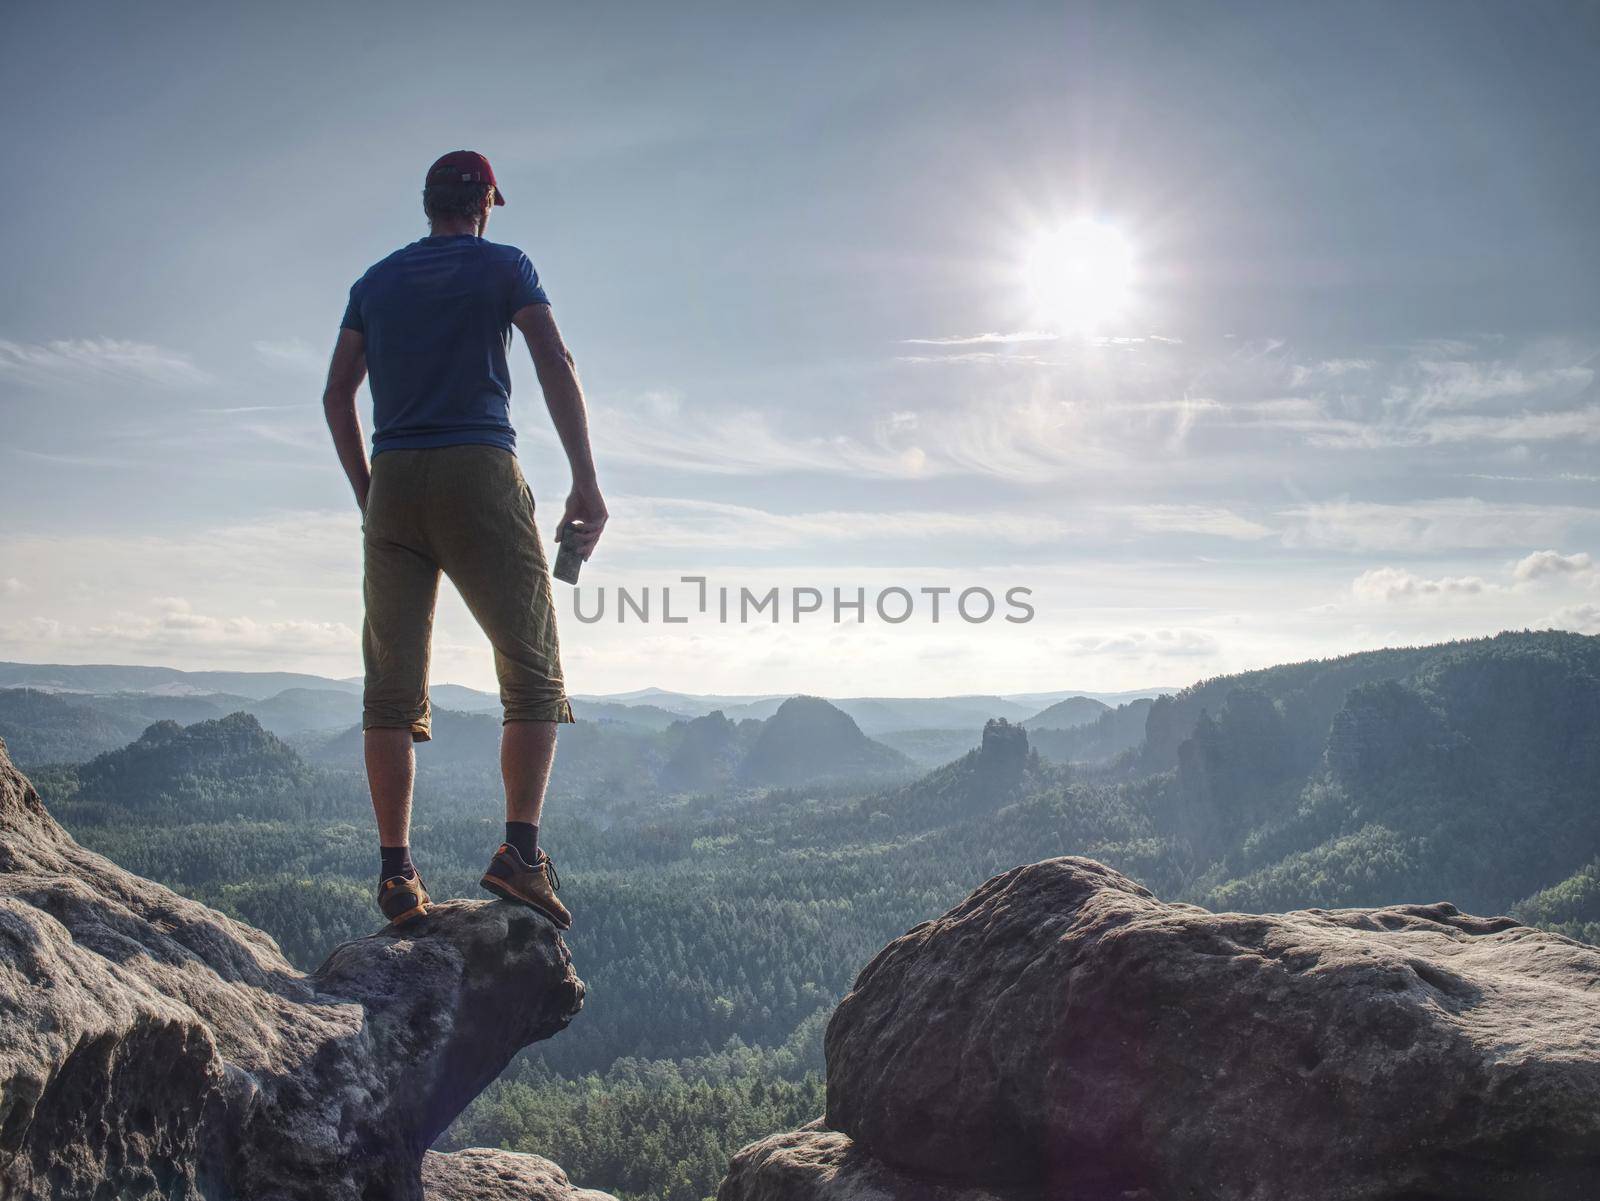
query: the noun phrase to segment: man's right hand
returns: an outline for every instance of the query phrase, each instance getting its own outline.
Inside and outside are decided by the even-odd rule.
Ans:
[[[556,532],[556,538],[559,543],[565,531],[571,526],[577,550],[584,560],[588,560],[598,542],[608,519],[608,513],[597,485],[592,484],[585,486],[575,485],[567,499],[565,510]]]

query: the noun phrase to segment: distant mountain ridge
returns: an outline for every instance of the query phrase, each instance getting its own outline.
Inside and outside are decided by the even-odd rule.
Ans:
[[[733,721],[720,712],[675,722],[663,730],[606,721],[583,721],[560,729],[552,789],[611,785],[618,793],[660,790],[670,793],[712,791],[733,787],[798,786],[816,782],[909,775],[916,765],[898,751],[866,737],[847,714],[819,698],[789,698],[771,718]],[[498,771],[499,719],[495,715],[434,709],[434,739],[416,747],[418,771]],[[356,725],[306,750],[309,761],[329,767],[359,768],[361,761],[361,730]]]
[[[0,662],[0,688],[31,688],[47,691],[93,693],[139,692],[175,695],[227,693],[259,701],[293,687],[340,690],[360,694],[360,682],[337,681],[301,672],[185,671],[161,666],[32,664],[16,662]]]
[[[1057,702],[1022,722],[1023,726],[1031,730],[1065,730],[1092,723],[1111,708],[1101,700],[1085,696],[1073,696]]]
[[[324,719],[339,703],[324,693],[353,697],[358,707],[362,681],[283,672],[189,671],[157,666],[36,664],[0,662],[0,690],[23,688],[95,698],[96,707],[107,708],[106,696],[184,699],[215,702],[214,711],[165,714],[177,720],[197,720],[243,709],[256,713],[265,726],[286,737],[309,731],[334,732],[346,723]],[[1107,693],[1078,690],[1015,694],[972,694],[937,697],[824,697],[852,718],[867,736],[925,731],[962,732],[975,742],[985,722],[994,716],[1020,722],[1073,697],[1108,705],[1177,691],[1163,688]],[[628,722],[660,731],[676,720],[704,716],[719,710],[732,721],[771,718],[792,694],[693,694],[652,687],[619,694],[573,694],[574,708],[579,717]],[[500,707],[497,694],[456,684],[436,683],[430,689],[435,706],[462,712],[494,712]],[[285,695],[315,699],[316,713],[311,719]]]
[[[940,697],[857,696],[821,698],[852,717],[864,732],[872,737],[933,731],[959,732],[970,736],[974,745],[986,721],[995,717],[1024,722],[1065,701],[1080,700],[1104,707],[1134,699],[1152,697],[1178,691],[1167,688],[1105,693],[1071,690],[1026,694],[964,694]],[[650,688],[627,693],[599,696],[573,696],[575,707],[601,702],[628,706],[644,702],[684,717],[704,716],[718,710],[731,720],[771,717],[792,694],[746,695],[700,695]]]

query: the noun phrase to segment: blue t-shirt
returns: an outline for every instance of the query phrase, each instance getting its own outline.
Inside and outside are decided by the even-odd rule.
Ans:
[[[353,286],[341,326],[363,334],[374,407],[373,453],[402,448],[428,448],[462,444],[491,444],[515,451],[515,433],[508,416],[511,385],[507,356],[511,341],[512,315],[529,304],[549,304],[531,262],[519,249],[468,235],[426,236],[373,265]]]

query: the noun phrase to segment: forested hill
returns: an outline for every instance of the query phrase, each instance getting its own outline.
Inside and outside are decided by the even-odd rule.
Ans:
[[[739,775],[750,783],[786,785],[825,779],[847,779],[909,771],[912,764],[903,754],[866,737],[850,716],[826,700],[810,696],[796,696],[784,701],[773,716],[763,723],[740,767]]]
[[[1191,735],[1203,710],[1215,716],[1230,694],[1244,687],[1271,699],[1301,741],[1297,749],[1303,764],[1315,759],[1331,723],[1351,692],[1362,685],[1386,682],[1420,683],[1453,665],[1477,673],[1494,673],[1493,663],[1519,665],[1512,670],[1540,688],[1550,677],[1530,674],[1538,663],[1562,662],[1591,677],[1600,675],[1600,637],[1553,631],[1504,633],[1488,638],[1406,648],[1391,648],[1283,665],[1200,681],[1174,694],[1156,698],[1149,711],[1139,766],[1146,771],[1161,771],[1176,766],[1178,745]]]
[[[77,821],[105,822],[120,820],[225,820],[232,816],[300,820],[320,815],[326,798],[318,788],[318,773],[249,714],[239,713],[185,727],[171,720],[152,724],[137,740],[120,749],[101,754],[83,764],[39,773],[62,813]]]
[[[1375,652],[1208,681],[1153,707],[1139,766],[1157,771],[1153,814],[1177,857],[1189,856],[1192,897],[1212,907],[1266,909],[1447,898],[1470,910],[1497,912],[1580,869],[1600,848],[1600,638],[1560,633],[1511,633],[1489,639],[1408,650]]]
[[[0,738],[4,738],[15,761],[28,765],[77,761],[120,747],[140,734],[144,724],[81,705],[52,693],[34,689],[0,689]]]

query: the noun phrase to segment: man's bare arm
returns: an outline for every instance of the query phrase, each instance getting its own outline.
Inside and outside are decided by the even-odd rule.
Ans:
[[[571,354],[565,346],[548,304],[527,305],[512,316],[514,324],[522,331],[535,366],[550,416],[569,462],[572,474],[572,489],[556,536],[572,523],[583,558],[589,558],[609,517],[598,486],[589,435],[585,403]]]
[[[334,350],[323,397],[324,412],[340,462],[348,478],[360,508],[365,513],[371,477],[356,399],[357,392],[366,375],[364,335],[349,329],[341,329]]]

